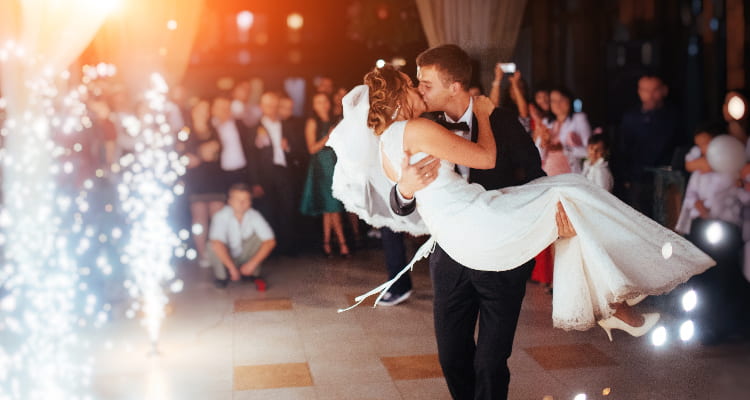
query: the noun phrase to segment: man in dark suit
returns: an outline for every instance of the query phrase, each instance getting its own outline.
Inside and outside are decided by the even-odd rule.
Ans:
[[[510,377],[507,360],[510,356],[515,332],[526,285],[534,265],[533,259],[515,269],[499,272],[473,270],[456,262],[438,244],[430,257],[429,262],[434,291],[434,318],[440,363],[453,399],[506,399]],[[444,45],[429,49],[417,57],[419,88],[432,118],[467,139],[476,140],[478,125],[472,111],[473,101],[468,91],[472,70],[470,57],[456,45]],[[513,112],[497,108],[489,117],[497,147],[497,160],[494,169],[477,170],[457,165],[457,171],[471,182],[479,183],[489,190],[525,183],[544,175],[539,154],[529,134],[525,132]],[[414,165],[402,164],[402,178],[391,192],[391,206],[397,214],[406,215],[414,211],[413,193],[431,182],[437,175],[438,161],[430,157]],[[563,222],[566,226],[557,225],[566,229],[565,236],[572,235],[572,229],[565,215]],[[478,317],[479,321],[478,339],[474,342],[474,333]]]
[[[264,196],[258,207],[273,229],[277,239],[277,247],[280,253],[287,255],[297,255],[297,247],[295,219],[297,212],[297,200],[290,154],[291,150],[290,142],[286,134],[289,127],[288,123],[282,122],[278,113],[280,97],[277,93],[267,92],[262,95],[260,101],[262,116],[256,132],[255,143],[257,154],[257,172]]]
[[[217,131],[221,144],[220,164],[223,176],[216,179],[222,179],[226,190],[236,183],[244,183],[252,186],[252,196],[257,199],[263,195],[259,183],[256,164],[257,158],[253,141],[252,130],[240,120],[233,117],[231,109],[231,101],[228,97],[218,96],[212,101],[212,123]]]

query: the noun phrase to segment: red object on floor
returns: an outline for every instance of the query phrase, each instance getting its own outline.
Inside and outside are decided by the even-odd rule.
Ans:
[[[263,279],[259,278],[256,278],[254,281],[256,288],[259,292],[265,292],[267,284],[266,283]]]
[[[535,256],[536,264],[532,272],[531,279],[534,281],[544,284],[551,284],[553,281],[553,271],[554,267],[553,248],[551,245]]]

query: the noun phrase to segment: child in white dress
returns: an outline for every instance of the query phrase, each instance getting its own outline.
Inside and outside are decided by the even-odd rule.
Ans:
[[[601,187],[611,192],[613,185],[613,177],[606,160],[609,150],[603,135],[602,134],[590,136],[587,147],[588,157],[584,162],[582,174],[590,181],[596,185]]]

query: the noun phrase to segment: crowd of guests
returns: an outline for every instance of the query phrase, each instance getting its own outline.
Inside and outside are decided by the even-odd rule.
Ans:
[[[90,206],[85,218],[103,234],[109,235],[115,227],[127,227],[127,218],[117,205],[117,188],[125,169],[120,163],[123,157],[136,151],[138,126],[162,112],[175,140],[175,149],[187,162],[183,182],[186,195],[177,197],[172,213],[172,225],[191,232],[191,243],[200,266],[213,269],[217,287],[224,287],[232,280],[252,280],[259,289],[265,289],[265,282],[259,278],[261,261],[272,255],[297,256],[300,251],[316,249],[328,257],[350,257],[354,249],[365,245],[364,228],[356,215],[345,212],[343,205],[332,196],[331,185],[336,156],[325,144],[330,132],[343,115],[341,101],[347,89],[335,90],[331,78],[321,77],[314,82],[304,116],[294,115],[295,101],[285,93],[259,90],[251,81],[240,81],[230,89],[209,97],[190,96],[182,85],[171,88],[161,111],[151,108],[148,103],[127,92],[124,86],[105,78],[89,82],[81,100],[86,106],[83,132],[73,135],[57,132],[54,139],[67,151],[62,161],[71,165],[74,172],[59,181],[61,190],[75,195],[83,186],[92,189],[88,196]],[[112,260],[118,260],[116,244],[109,251]]]
[[[364,242],[361,223],[354,214],[346,213],[342,204],[332,195],[331,184],[336,155],[326,144],[329,134],[343,116],[341,100],[348,89],[335,87],[331,78],[317,78],[307,96],[305,117],[294,115],[295,101],[285,93],[258,90],[251,81],[240,81],[231,90],[209,98],[190,97],[181,85],[171,89],[164,111],[168,125],[177,138],[182,131],[177,150],[189,160],[184,178],[190,232],[200,265],[213,268],[217,286],[225,287],[229,280],[252,279],[260,290],[266,285],[259,277],[261,261],[273,254],[296,256],[299,251],[317,247],[326,257],[348,256]],[[739,178],[713,170],[706,156],[709,143],[720,134],[734,137],[750,159],[747,112],[738,117],[729,112],[728,102],[738,97],[746,107],[748,98],[741,89],[726,93],[722,121],[703,124],[692,137],[686,133],[676,108],[668,102],[668,87],[660,77],[646,74],[638,80],[637,93],[641,103],[624,113],[616,129],[593,128],[568,88],[535,85],[532,92],[519,72],[507,74],[498,65],[489,95],[495,106],[515,111],[519,122],[536,143],[546,175],[579,173],[648,216],[655,217],[654,176],[660,170],[681,171],[689,179],[679,222],[674,229],[688,237],[718,261],[720,266],[695,279],[695,284],[706,288],[708,304],[737,304],[736,299],[746,295],[750,269],[750,190],[750,165],[742,169]],[[75,164],[76,173],[68,186],[73,191],[89,178],[104,176],[105,184],[91,202],[113,205],[117,170],[113,167],[123,155],[134,152],[137,140],[129,130],[133,120],[142,119],[151,112],[146,101],[133,101],[122,87],[104,80],[90,83],[85,97],[90,123],[83,134],[73,140],[84,150],[71,152],[68,159]],[[406,263],[404,236],[384,228],[370,233],[382,237],[388,270],[396,270]],[[554,255],[551,247],[537,256],[532,280],[542,283],[551,294],[554,272]],[[723,225],[726,239],[721,250],[702,239],[708,223],[718,221]],[[411,281],[404,281],[400,291],[384,301],[384,305],[399,304],[411,295]],[[713,320],[717,339],[733,330]],[[721,311],[735,316],[743,311],[727,306]],[[65,147],[75,148],[63,134],[58,138]]]
[[[190,160],[185,178],[189,196],[194,235],[194,241],[200,264],[214,268],[217,286],[224,287],[230,280],[252,279],[259,288],[266,286],[258,275],[260,261],[272,253],[295,257],[312,242],[319,243],[324,256],[333,257],[335,252],[342,257],[351,257],[351,245],[361,245],[360,222],[356,216],[345,213],[344,207],[332,194],[331,185],[336,156],[325,144],[330,133],[342,116],[341,99],[346,92],[345,88],[334,92],[332,79],[324,77],[317,79],[306,118],[293,115],[294,100],[284,93],[263,92],[257,102],[252,102],[250,84],[241,81],[232,91],[232,97],[218,96],[210,100],[195,100],[186,123],[189,133],[184,152]],[[220,236],[214,228],[216,215],[222,212],[229,214],[229,208],[233,209],[239,222],[224,229],[235,229],[235,244],[227,259],[226,233]],[[241,196],[249,196],[253,209],[224,204],[227,191],[231,200],[234,192],[241,192]],[[243,264],[262,248],[261,243],[272,247],[250,266]],[[239,244],[260,233],[264,234],[247,244]],[[241,215],[252,212],[256,214],[246,222]],[[318,235],[311,234],[319,220],[321,228]],[[247,246],[254,250],[248,254]],[[269,226],[266,230],[261,220]]]
[[[731,90],[726,94],[721,121],[708,121],[696,129],[692,139],[683,126],[677,108],[667,101],[668,87],[660,77],[647,74],[639,78],[637,88],[640,104],[624,113],[618,127],[606,133],[602,128],[592,128],[585,113],[574,110],[575,97],[564,87],[537,87],[531,95],[519,71],[506,78],[498,64],[489,96],[497,106],[517,111],[519,122],[533,138],[541,157],[544,171],[549,175],[579,172],[592,182],[611,192],[645,215],[656,219],[656,209],[663,208],[665,199],[656,197],[656,178],[661,173],[678,174],[677,181],[689,178],[682,202],[682,209],[677,225],[669,227],[684,235],[717,261],[717,266],[691,280],[687,285],[700,289],[703,304],[699,313],[703,328],[701,339],[704,343],[720,342],[735,334],[748,334],[750,316],[745,306],[750,300],[750,182],[750,145],[748,138],[747,95],[741,90]],[[740,172],[714,171],[707,157],[708,148],[714,138],[727,135],[733,137],[744,153],[746,165]],[[532,280],[542,283],[551,294],[554,268],[552,247],[537,256]],[[741,115],[732,115],[728,106],[733,100],[744,105]],[[720,239],[707,239],[708,228],[721,231]],[[670,225],[674,221],[659,221]]]

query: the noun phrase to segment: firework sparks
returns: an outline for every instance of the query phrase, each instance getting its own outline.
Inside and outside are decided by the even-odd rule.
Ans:
[[[106,314],[100,311],[97,299],[88,292],[88,285],[81,278],[77,262],[70,249],[87,245],[82,241],[76,245],[74,230],[83,230],[81,224],[72,223],[86,210],[80,196],[75,201],[80,209],[71,208],[74,202],[57,184],[74,170],[56,163],[70,151],[57,145],[53,139],[57,133],[71,134],[83,129],[82,121],[85,110],[74,92],[62,96],[55,80],[66,80],[69,74],[56,75],[47,69],[42,76],[28,76],[22,83],[23,94],[11,99],[0,100],[0,118],[2,139],[3,204],[0,213],[1,242],[4,250],[0,279],[0,337],[3,343],[0,362],[0,398],[15,399],[77,399],[91,377],[91,358],[86,356],[87,341],[79,334],[80,330],[93,326],[101,326],[106,320]],[[26,55],[22,48],[9,41],[0,52],[0,66],[7,72],[41,61]],[[78,312],[81,304],[85,311]]]
[[[123,284],[135,300],[127,314],[144,313],[143,322],[155,347],[168,298],[161,286],[167,283],[172,292],[182,291],[182,282],[176,279],[170,264],[172,255],[194,257],[194,249],[187,250],[167,223],[169,205],[184,189],[177,181],[184,172],[184,163],[173,149],[174,142],[164,116],[166,84],[155,76],[155,88],[146,94],[151,113],[135,123],[128,132],[137,139],[136,151],[108,169],[98,169],[90,176],[83,175],[80,166],[82,152],[91,151],[78,140],[81,132],[93,126],[84,101],[89,91],[84,84],[68,90],[70,74],[66,71],[58,74],[48,70],[41,76],[36,76],[22,83],[23,95],[0,99],[0,162],[2,166],[3,197],[0,211],[0,332],[0,399],[82,399],[91,379],[93,360],[88,334],[90,329],[104,326],[112,307],[102,303],[90,289],[92,285],[102,286],[102,276],[111,282],[114,268],[101,250],[108,245],[115,249],[119,240],[130,240],[118,262],[128,265],[133,278]],[[98,218],[113,212],[116,205],[102,203],[101,193],[93,197],[102,183],[111,179],[110,173],[121,173],[122,183],[117,188],[131,228],[125,232],[118,226],[103,227]],[[13,68],[24,63],[40,63],[30,58],[23,49],[10,42],[0,49],[0,67],[7,71],[5,63],[14,63]],[[84,68],[83,84],[114,74],[113,65]]]
[[[175,138],[165,116],[167,85],[159,74],[153,74],[152,79],[152,88],[144,95],[150,111],[138,120],[131,121],[128,131],[136,137],[135,153],[122,157],[120,163],[123,173],[123,182],[117,187],[127,219],[132,225],[129,242],[125,249],[127,263],[133,276],[133,281],[126,281],[126,286],[135,300],[127,316],[134,317],[139,311],[144,314],[143,324],[147,330],[153,347],[151,352],[158,353],[157,344],[165,307],[169,300],[163,289],[164,284],[176,278],[171,265],[172,256],[184,257],[186,253],[181,240],[168,224],[169,209],[176,195],[182,194],[184,189],[178,181],[185,171],[185,164],[174,149]],[[171,283],[172,290],[179,291],[183,287],[180,280]]]

